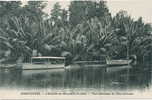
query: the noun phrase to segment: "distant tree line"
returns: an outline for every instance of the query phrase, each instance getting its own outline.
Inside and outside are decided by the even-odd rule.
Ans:
[[[142,61],[145,56],[152,54],[152,28],[150,24],[143,22],[142,17],[139,17],[138,20],[134,20],[131,16],[128,15],[126,11],[119,11],[116,15],[112,17],[106,4],[106,2],[101,0],[102,1],[71,1],[68,9],[61,9],[61,5],[58,3],[55,4],[49,15],[42,10],[47,6],[47,2],[37,1],[28,1],[28,5],[22,6],[22,2],[18,1],[0,1],[0,62],[6,61],[10,61],[14,62],[22,57],[25,61],[29,61],[31,56],[66,56],[70,55],[73,61],[78,60],[96,60],[103,55],[110,58],[117,59],[123,59],[128,57],[131,55],[136,55],[139,61]]]

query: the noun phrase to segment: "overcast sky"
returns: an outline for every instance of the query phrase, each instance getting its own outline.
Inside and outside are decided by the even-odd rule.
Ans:
[[[109,9],[112,14],[113,15],[114,15],[121,10],[126,10],[130,16],[131,15],[134,19],[140,18],[138,17],[142,16],[144,21],[150,23],[152,23],[152,0],[107,0],[107,5]],[[68,6],[70,1],[68,0],[50,0],[48,3],[48,5],[46,9],[45,8],[45,12],[51,12],[49,11],[51,7],[52,9],[53,4],[58,1],[61,4],[63,8],[67,8]]]
[[[128,13],[129,14],[134,18],[136,19],[141,16],[142,16],[144,21],[150,23],[152,23],[152,0],[108,0],[108,3],[107,4],[110,10],[110,11],[113,15],[117,13],[118,11],[122,9],[122,10],[126,10]]]

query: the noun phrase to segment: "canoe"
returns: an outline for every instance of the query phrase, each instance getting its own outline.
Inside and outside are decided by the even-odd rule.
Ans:
[[[1,64],[0,67],[0,69],[10,69],[15,68],[16,64]]]
[[[129,65],[124,65],[126,66],[119,66],[111,67],[107,67],[106,70],[107,73],[111,73],[121,71],[126,69],[130,69],[133,68]]]
[[[107,65],[112,66],[117,66],[124,65],[128,65],[133,61],[131,60],[106,60]]]

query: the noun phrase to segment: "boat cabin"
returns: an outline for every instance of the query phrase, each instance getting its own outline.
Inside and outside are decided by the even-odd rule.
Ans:
[[[32,57],[31,60],[31,64],[65,64],[65,57],[54,57],[46,56],[43,56],[39,57]]]

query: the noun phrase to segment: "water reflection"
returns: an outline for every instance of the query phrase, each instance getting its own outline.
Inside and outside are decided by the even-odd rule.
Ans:
[[[136,66],[133,68],[124,66],[124,68],[115,67],[110,69],[104,68],[95,67],[91,66],[93,67],[80,67],[82,68],[67,70],[69,69],[40,70],[31,70],[17,71],[13,70],[11,71],[7,71],[1,70],[0,75],[0,87],[6,87],[25,88],[38,88],[42,89],[49,88],[54,88],[65,89],[84,88],[88,89],[90,88],[102,90],[115,90],[113,89],[120,90],[127,90],[138,89],[142,90],[151,86],[151,70],[147,67],[145,67],[145,71],[142,67],[138,66]]]

